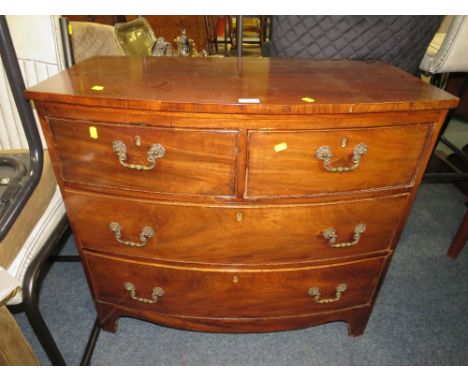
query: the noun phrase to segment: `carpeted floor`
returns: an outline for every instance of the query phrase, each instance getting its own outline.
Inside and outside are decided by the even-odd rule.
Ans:
[[[119,320],[119,329],[116,334],[101,332],[92,361],[92,365],[468,365],[468,247],[456,261],[447,258],[446,252],[466,210],[463,195],[451,184],[424,184],[421,188],[377,301],[364,335],[356,338],[348,337],[346,324],[341,322],[332,323],[301,330],[263,334],[211,334],[185,331],[162,327],[135,319],[123,318]],[[94,309],[80,263],[54,263],[44,281],[41,293],[41,309],[68,365],[78,365],[95,318]],[[43,363],[50,364],[29,325],[23,312],[14,315]],[[71,238],[62,251],[62,255],[76,254],[74,243]]]

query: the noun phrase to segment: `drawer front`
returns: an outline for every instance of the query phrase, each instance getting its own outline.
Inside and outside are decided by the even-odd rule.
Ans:
[[[50,119],[49,123],[54,137],[62,174],[65,181],[141,191],[160,193],[212,195],[234,195],[237,142],[237,131],[226,132],[120,125],[116,125],[68,120]]]
[[[249,159],[246,196],[253,197],[297,196],[371,189],[408,185],[412,182],[429,133],[432,125],[425,125],[361,129],[296,132],[250,132],[249,137]]]
[[[201,317],[240,318],[291,316],[344,308],[365,304],[370,302],[385,259],[380,257],[367,260],[324,267],[308,268],[296,270],[252,271],[244,271],[224,269],[196,269],[163,267],[147,263],[113,259],[112,257],[85,252],[92,282],[97,300],[143,310],[147,309],[168,314]]]
[[[339,203],[293,206],[222,206],[167,204],[67,191],[66,196],[67,208],[79,237],[84,248],[123,255],[172,261],[223,264],[260,264],[277,262],[284,263],[305,262],[320,259],[338,259],[354,255],[388,249],[398,224],[399,218],[406,204],[407,195]],[[365,224],[365,231],[356,233]]]

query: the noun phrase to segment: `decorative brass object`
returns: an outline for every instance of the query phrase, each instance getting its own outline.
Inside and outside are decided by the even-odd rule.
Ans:
[[[165,292],[161,287],[157,287],[153,288],[152,292],[151,299],[148,299],[136,296],[136,289],[134,285],[130,282],[125,282],[124,284],[124,288],[128,291],[129,291],[131,298],[137,301],[142,303],[153,304],[157,303],[159,299],[159,297],[163,296]]]
[[[188,38],[187,34],[185,29],[183,29],[180,36],[178,36],[173,40],[176,44],[177,48],[177,55],[180,56],[191,56],[193,51],[194,45],[194,43],[192,39]]]
[[[352,164],[347,166],[340,166],[336,167],[332,166],[332,159],[333,155],[329,146],[321,146],[316,152],[316,158],[324,162],[323,165],[326,170],[332,172],[336,172],[340,173],[347,172],[354,170],[359,167],[361,159],[367,152],[367,144],[361,143],[354,147],[353,151]]]
[[[339,301],[344,291],[345,292],[348,288],[347,284],[343,283],[339,284],[336,288],[335,298],[324,299],[320,299],[321,295],[320,289],[317,287],[310,288],[308,292],[309,295],[314,298],[314,303],[325,304],[334,302]]]
[[[148,226],[143,227],[142,231],[140,233],[140,242],[135,242],[121,239],[121,227],[119,223],[115,222],[111,222],[109,225],[109,229],[113,232],[117,241],[122,244],[133,247],[144,247],[147,243],[147,239],[152,237],[156,234],[153,228]]]
[[[336,229],[332,227],[326,229],[322,232],[322,236],[327,239],[330,246],[336,248],[341,248],[353,246],[357,244],[360,240],[361,234],[365,232],[367,228],[365,224],[358,224],[353,231],[354,235],[353,236],[353,241],[349,242],[336,243],[338,236],[336,233]]]
[[[121,140],[115,140],[112,145],[113,152],[116,153],[120,163],[123,167],[136,170],[150,170],[154,168],[156,163],[156,160],[165,156],[165,149],[162,145],[158,144],[153,144],[147,154],[147,159],[150,164],[148,165],[130,164],[125,162],[127,158],[127,146]]]
[[[173,55],[172,51],[172,47],[170,43],[165,41],[164,37],[158,37],[155,42],[152,49],[152,55],[155,56],[161,57],[162,56],[171,56]]]
[[[237,212],[236,215],[236,221],[238,222],[242,222],[243,220],[243,213],[241,212]]]

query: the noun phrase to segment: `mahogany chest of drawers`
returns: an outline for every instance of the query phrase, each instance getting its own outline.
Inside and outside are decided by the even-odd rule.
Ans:
[[[425,168],[448,109],[457,105],[456,98],[382,62],[253,59],[100,57],[87,60],[28,90],[26,95],[35,102],[102,328],[115,332],[118,318],[125,315],[179,328],[217,332],[260,332],[298,328],[338,320],[347,321],[350,335],[362,334],[403,228]]]

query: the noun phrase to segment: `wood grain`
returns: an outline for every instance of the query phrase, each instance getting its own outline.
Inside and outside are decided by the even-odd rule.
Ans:
[[[229,58],[123,57],[102,57],[86,60],[29,89],[26,93],[29,98],[35,100],[93,106],[100,106],[161,111],[260,114],[351,113],[440,109],[456,106],[457,98],[385,63],[372,61],[318,60],[243,58],[240,66],[236,58]],[[260,99],[258,104],[241,104],[238,99]],[[96,85],[104,87],[100,92],[91,89]],[[304,97],[312,98],[314,102],[303,102]]]
[[[328,194],[338,192],[396,187],[412,184],[420,156],[425,148],[427,139],[433,127],[429,125],[416,125],[412,126],[395,126],[382,128],[333,131],[259,132],[249,133],[249,160],[246,193],[247,197],[271,197],[292,195],[297,196],[323,193]],[[360,164],[355,170],[342,173],[327,171],[324,167],[324,162],[316,158],[316,153],[319,148],[325,146],[329,147],[332,154],[332,166],[350,166],[352,162],[353,150],[355,146],[364,143],[367,147],[367,152],[360,160]],[[346,139],[346,147],[341,147],[342,139]]]
[[[265,59],[222,59],[122,58],[93,58],[67,70],[28,90],[25,94],[36,103],[42,125],[102,328],[115,332],[118,318],[124,315],[184,329],[218,332],[261,332],[300,328],[337,320],[347,321],[350,335],[362,335],[399,238],[402,233],[426,165],[449,107],[456,106],[458,99],[386,64],[375,62]],[[116,139],[127,144],[129,163],[145,164],[149,145],[162,142],[168,151],[152,172],[137,172],[122,167],[111,147]],[[347,173],[329,173],[314,156],[320,146],[329,146],[333,154],[332,166],[349,165],[352,150],[357,143],[365,143],[368,149],[355,170]],[[335,227],[338,243],[353,241],[353,229],[359,224],[367,225],[356,245],[333,249],[323,235],[324,228]],[[121,239],[138,243],[143,226],[151,226],[156,232],[142,248],[120,244],[108,224],[114,221],[121,225]],[[155,305],[133,300],[122,284],[127,281],[134,283],[138,297],[149,299],[153,287],[162,286],[166,292]],[[319,287],[323,298],[334,298],[338,283],[346,283],[349,288],[334,303],[318,304],[306,293],[310,287]],[[238,98],[258,98],[259,104],[243,104]],[[89,126],[96,127],[98,138],[90,137]],[[104,86],[99,92],[91,89],[92,85]],[[136,145],[137,134],[141,139],[141,146]]]
[[[162,193],[216,195],[235,195],[234,181],[236,168],[237,131],[199,131],[139,126],[119,125],[69,120],[50,119],[49,123],[58,152],[60,170],[65,181],[131,190]],[[165,149],[165,156],[157,160],[154,169],[146,171],[135,170],[126,168],[120,164],[117,155],[113,152],[112,145],[117,139],[127,146],[127,163],[133,164],[148,165],[147,155],[152,144],[161,144]],[[138,135],[141,139],[141,146],[135,145],[135,139]],[[91,137],[90,126],[94,128],[96,138]],[[100,174],[97,178],[96,173]]]
[[[68,213],[77,226],[77,232],[84,248],[139,258],[158,259],[166,261],[241,265],[309,262],[326,259],[340,260],[352,256],[381,251],[388,249],[396,229],[400,216],[406,205],[407,195],[339,203],[295,205],[254,205],[246,206],[242,204],[227,206],[222,205],[158,203],[66,191]],[[144,247],[133,247],[119,243],[109,228],[110,222],[117,222],[122,228],[122,239],[140,243],[139,236],[144,226],[154,228],[155,234]],[[353,241],[353,230],[359,224],[366,224],[366,230],[357,244],[349,247],[332,248],[322,234],[323,230],[334,226],[338,236],[337,243]]]
[[[116,259],[108,256],[94,254],[85,251],[97,293],[96,300],[129,307],[136,310],[154,310],[158,312],[179,316],[229,318],[249,318],[294,316],[357,306],[369,302],[378,279],[383,262],[382,257],[357,262],[338,264],[328,267],[304,268],[300,270],[262,271],[240,271],[234,268],[213,270],[172,267],[162,267],[152,263],[146,263]],[[151,300],[152,288],[162,287],[165,293],[154,304],[137,301],[131,298],[129,292],[123,287],[126,281],[134,284],[138,297]],[[341,298],[331,303],[316,303],[308,293],[309,288],[316,287],[320,289],[322,299],[335,298],[337,285],[346,283],[348,288],[343,293]]]
[[[111,332],[116,332],[118,328],[118,320],[121,316],[125,316],[155,322],[161,325],[184,329],[216,333],[252,333],[271,332],[305,328],[334,321],[345,321],[348,325],[348,335],[353,336],[362,335],[368,321],[372,306],[368,304],[355,307],[322,312],[318,312],[297,316],[272,317],[231,319],[205,317],[181,316],[163,314],[153,310],[135,310],[122,305],[116,305],[98,301],[96,306],[101,327],[105,330]]]

